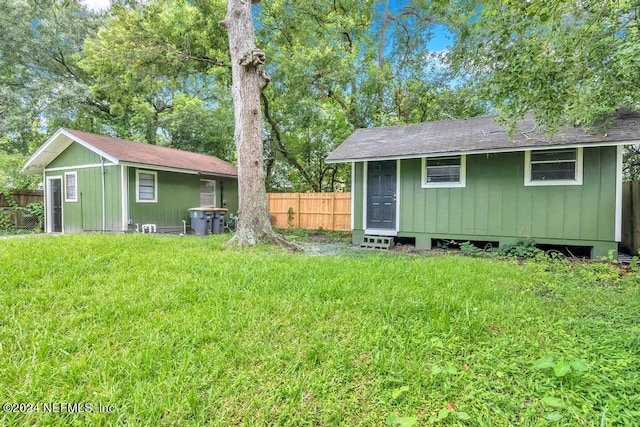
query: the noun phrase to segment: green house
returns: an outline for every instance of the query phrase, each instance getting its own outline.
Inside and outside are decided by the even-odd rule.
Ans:
[[[23,167],[25,173],[42,174],[45,190],[45,230],[49,233],[116,232],[140,231],[180,232],[190,228],[189,208],[202,206],[225,207],[231,212],[237,212],[238,200],[237,167],[216,157],[67,129],[58,129],[29,159]]]
[[[592,257],[607,255],[610,250],[616,250],[621,239],[623,146],[640,143],[640,114],[620,109],[611,119],[611,125],[605,133],[587,133],[578,127],[566,126],[551,138],[539,131],[532,115],[526,115],[511,138],[491,117],[484,117],[365,129],[358,129],[327,157],[328,163],[349,162],[352,166],[352,218],[353,240],[357,245],[378,235],[413,241],[417,247],[428,248],[442,240],[468,241],[496,245],[532,239],[539,245],[560,246],[591,253]]]

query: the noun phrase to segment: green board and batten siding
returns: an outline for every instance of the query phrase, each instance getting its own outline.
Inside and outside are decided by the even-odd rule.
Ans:
[[[453,239],[498,241],[503,244],[525,238],[532,238],[539,243],[559,243],[578,246],[592,246],[599,253],[615,247],[616,165],[616,147],[584,147],[583,185],[563,186],[524,186],[524,152],[468,155],[466,161],[466,186],[462,188],[421,188],[421,159],[400,160],[399,207],[399,237],[415,237],[417,246],[429,247],[431,239]],[[364,233],[363,227],[364,163],[356,163],[354,170],[354,241],[360,241]]]
[[[237,212],[237,183],[235,179],[156,170],[150,168],[114,165],[105,159],[104,174],[105,193],[105,231],[115,232],[135,229],[135,224],[141,225],[147,223],[156,224],[159,229],[168,228],[181,231],[184,219],[190,224],[188,209],[200,206],[200,179],[212,179],[216,181],[216,206],[221,207],[225,201],[230,212]],[[45,177],[61,177],[63,181],[63,229],[65,233],[76,233],[94,231],[102,231],[103,197],[101,171],[101,156],[79,144],[74,142],[46,167]],[[157,172],[157,202],[149,203],[140,203],[136,201],[136,172],[138,170]],[[64,200],[64,173],[77,172],[77,184],[78,202],[68,202]],[[127,205],[128,217],[123,220],[122,191],[122,167],[125,168],[126,187],[128,191]],[[125,228],[123,224],[131,219],[131,224]]]
[[[216,207],[223,207],[223,197],[228,203],[227,207],[230,212],[237,212],[237,184],[235,180],[218,177],[165,171],[155,171],[151,169],[128,167],[129,217],[133,224],[153,223],[162,228],[182,228],[184,219],[190,225],[189,211],[187,209],[200,206],[200,179],[210,179],[216,181]],[[136,202],[136,170],[157,172],[157,202]]]
[[[189,220],[188,208],[198,206],[200,197],[198,192],[193,191],[194,187],[199,189],[200,177],[197,175],[191,175],[162,171],[157,171],[157,202],[136,202],[136,168],[128,167],[129,206],[130,218],[134,224],[142,225],[144,223],[156,224],[160,227],[181,227],[183,220]],[[139,168],[140,171],[150,171],[151,169]]]
[[[101,157],[97,154],[74,142],[62,153],[48,165],[45,174],[46,178],[60,176],[63,184],[63,229],[65,233],[77,233],[89,231],[101,231],[103,227],[103,197],[101,171]],[[110,161],[104,160],[104,181],[105,231],[122,231],[122,215],[121,178],[120,165],[109,165]],[[77,202],[65,202],[64,191],[64,173],[75,172],[77,176]],[[58,171],[50,169],[64,168]]]

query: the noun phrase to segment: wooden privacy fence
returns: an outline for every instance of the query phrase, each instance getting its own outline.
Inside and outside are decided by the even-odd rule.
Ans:
[[[320,228],[335,231],[351,231],[351,193],[268,193],[268,212],[273,216],[272,223],[275,228],[291,228],[316,229]]]
[[[36,218],[25,218],[25,212],[20,209],[14,209],[14,206],[21,207],[25,207],[32,203],[43,203],[44,199],[43,192],[42,190],[36,190],[21,189],[17,190],[12,190],[9,194],[12,204],[3,193],[0,193],[0,213],[9,217],[15,228],[22,229],[33,229],[39,226]]]
[[[32,203],[36,202],[43,203],[44,199],[43,192],[42,190],[32,190],[23,189],[19,190],[13,190],[9,193],[12,200],[16,202],[17,206],[24,207]],[[0,192],[0,207],[11,207],[4,194]]]

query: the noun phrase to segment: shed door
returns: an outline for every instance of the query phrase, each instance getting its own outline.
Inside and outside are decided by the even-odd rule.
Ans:
[[[50,178],[48,181],[49,192],[48,197],[49,208],[47,212],[49,216],[49,231],[55,233],[62,232],[62,179],[60,176],[55,178]]]
[[[396,160],[391,161],[368,162],[367,185],[367,228],[374,229],[396,229],[396,193],[397,189]]]

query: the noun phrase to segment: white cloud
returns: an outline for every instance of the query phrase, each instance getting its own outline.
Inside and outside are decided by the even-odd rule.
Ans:
[[[82,0],[82,1],[86,6],[89,10],[96,11],[102,11],[108,9],[110,6],[110,0]]]

